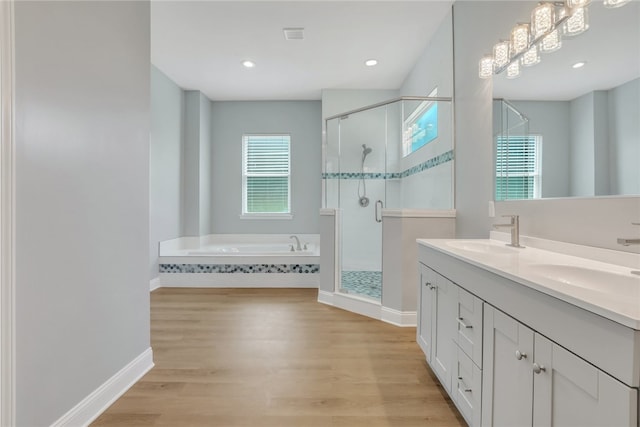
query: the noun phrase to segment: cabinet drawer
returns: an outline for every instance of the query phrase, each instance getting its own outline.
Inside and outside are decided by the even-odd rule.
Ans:
[[[458,347],[456,345],[456,354],[453,356],[457,358],[453,371],[453,384],[452,397],[456,405],[467,422],[471,426],[480,426],[481,422],[481,410],[482,372],[469,356]]]
[[[457,303],[456,312],[457,328],[456,341],[458,345],[473,361],[478,367],[482,368],[482,344],[483,322],[483,301],[460,287],[457,287]]]

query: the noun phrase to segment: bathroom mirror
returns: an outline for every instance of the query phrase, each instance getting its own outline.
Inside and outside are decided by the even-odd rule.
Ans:
[[[562,37],[562,47],[557,51],[541,54],[541,62],[531,67],[521,67],[520,78],[506,79],[506,72],[493,77],[493,98],[507,102],[494,101],[494,146],[497,168],[515,164],[518,159],[504,150],[505,141],[510,140],[516,148],[516,153],[538,151],[531,162],[532,168],[538,167],[536,177],[529,177],[530,188],[505,195],[503,178],[497,172],[496,185],[496,200],[559,197],[587,197],[613,195],[640,195],[640,2],[634,1],[617,8],[605,8],[600,0],[593,0],[588,7],[589,27],[587,31],[574,37]],[[512,27],[518,22],[529,22],[531,13],[537,2],[500,2],[501,12],[502,38],[506,39]],[[520,185],[523,178],[515,174],[516,184]],[[583,66],[574,68],[581,61]]]

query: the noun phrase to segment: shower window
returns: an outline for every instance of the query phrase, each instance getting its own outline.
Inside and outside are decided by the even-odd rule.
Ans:
[[[242,213],[243,217],[290,217],[290,135],[243,135],[243,199]]]

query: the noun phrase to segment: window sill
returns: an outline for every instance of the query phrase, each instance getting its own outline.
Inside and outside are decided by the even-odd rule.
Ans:
[[[289,220],[293,219],[293,214],[241,214],[239,219],[246,220]]]

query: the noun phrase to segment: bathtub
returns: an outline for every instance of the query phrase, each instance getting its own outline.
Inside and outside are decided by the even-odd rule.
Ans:
[[[160,286],[173,287],[319,287],[319,262],[320,252],[318,235],[298,235],[301,250],[297,250],[297,242],[288,235],[231,235],[224,234],[199,237],[187,237],[161,242],[159,246],[159,276]]]

